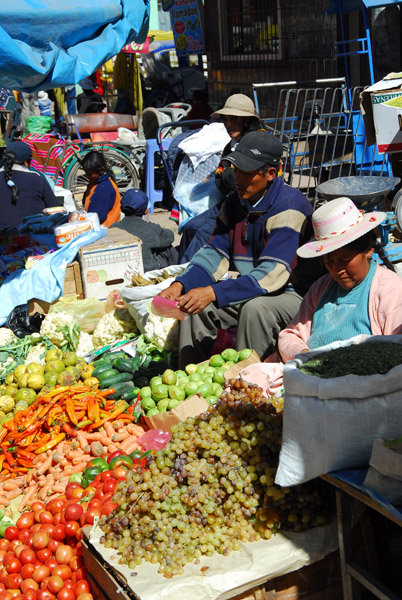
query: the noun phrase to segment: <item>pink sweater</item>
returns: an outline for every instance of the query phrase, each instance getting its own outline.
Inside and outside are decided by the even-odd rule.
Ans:
[[[402,334],[402,278],[397,274],[382,266],[378,265],[370,288],[368,309],[372,335]],[[320,299],[332,281],[332,277],[328,274],[317,280],[311,287],[301,303],[299,311],[294,319],[279,335],[278,346],[283,362],[293,359],[295,355],[308,348],[307,342],[311,334],[311,327],[315,310]]]

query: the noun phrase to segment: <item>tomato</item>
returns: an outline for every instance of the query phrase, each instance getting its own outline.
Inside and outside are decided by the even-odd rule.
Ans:
[[[48,547],[37,550],[36,554],[36,558],[42,563],[45,563],[47,559],[48,559],[53,555]]]
[[[22,567],[22,563],[16,556],[14,559],[9,561],[6,567],[8,573],[20,573]]]
[[[26,563],[28,564],[24,564],[21,569],[21,575],[23,579],[31,578],[33,573],[35,569],[35,567],[34,563]]]
[[[0,593],[0,600],[11,600],[12,596],[10,592],[8,591],[4,591]]]
[[[75,600],[75,595],[73,589],[64,586],[58,593],[57,596],[57,600]]]
[[[15,548],[14,553],[17,558],[21,558],[20,557],[21,552],[25,549],[29,549],[29,546],[21,543],[20,545]]]
[[[77,531],[81,528],[79,522],[75,521],[68,521],[65,526],[64,526],[67,537],[71,537],[76,535]]]
[[[34,511],[41,510],[45,510],[45,503],[41,501],[34,501],[31,505],[31,510]]]
[[[5,550],[6,552],[10,543],[10,541],[8,539],[4,538],[2,539],[0,539],[0,550]]]
[[[93,600],[93,595],[91,593],[85,592],[83,593],[81,593],[78,597],[77,595],[77,600]]]
[[[82,558],[83,557],[73,556],[72,557],[69,563],[69,565],[70,569],[74,572],[76,572],[83,567],[84,567],[84,562]]]
[[[110,469],[105,471],[104,471],[100,474],[100,478],[102,482],[104,482],[108,479],[112,477],[112,474]]]
[[[64,581],[64,587],[70,589],[74,590],[74,583],[69,579]]]
[[[47,584],[47,589],[51,592],[56,594],[64,587],[64,583],[63,579],[59,576],[55,575],[57,576],[51,576],[48,581]]]
[[[6,576],[5,583],[5,585],[7,589],[19,589],[22,581],[22,576],[18,573],[11,573]]]
[[[51,557],[46,560],[44,564],[49,568],[51,572],[57,564],[57,562],[54,556],[52,555]]]
[[[22,550],[19,555],[19,558],[23,565],[29,564],[34,562],[36,557],[34,552],[31,548],[27,547]]]
[[[84,511],[82,506],[80,504],[73,502],[65,507],[64,511],[64,515],[67,521],[79,521],[79,520],[82,515]]]
[[[35,550],[39,550],[45,548],[47,545],[50,538],[49,533],[43,530],[39,530],[34,533],[32,540],[32,545]]]
[[[102,506],[102,501],[98,499],[93,498],[89,501],[88,508],[89,509],[93,508],[100,509]]]
[[[28,589],[32,589],[37,590],[39,589],[39,585],[38,584],[34,579],[30,578],[28,579],[26,579],[21,582],[21,591],[23,592],[27,590]]]
[[[46,504],[46,510],[50,512],[54,515],[60,512],[61,512],[64,507],[66,502],[66,498],[56,498]]]
[[[66,536],[65,530],[63,524],[56,525],[51,535],[51,537],[55,540],[60,542],[64,540]]]
[[[7,551],[4,556],[3,561],[3,566],[6,567],[10,561],[14,560],[15,556],[15,553],[11,551]]]
[[[77,482],[69,482],[66,487],[65,491],[65,495],[67,499],[68,500],[72,499],[72,490],[77,489],[82,489],[82,486]]]
[[[0,584],[4,585],[5,584],[5,580],[8,574],[6,569],[5,567],[1,567],[0,570]]]
[[[111,477],[107,479],[106,479],[103,484],[102,490],[104,494],[113,494],[115,490],[117,484],[117,480],[115,478]]]
[[[19,518],[16,523],[17,528],[20,529],[29,529],[34,523],[34,513],[35,512],[31,511],[30,512],[26,512],[22,514]]]
[[[63,581],[70,579],[71,575],[71,570],[69,566],[67,565],[56,565],[51,572],[52,576],[56,576],[60,577]]]
[[[0,550],[0,566],[3,563],[4,557],[6,553],[6,551],[4,550]],[[2,590],[0,588],[0,594]]]
[[[53,520],[53,514],[49,511],[45,511],[40,511],[39,518],[39,522],[43,524],[52,524]]]
[[[36,567],[32,575],[32,580],[33,578],[36,582],[41,583],[46,576],[47,578],[50,574],[50,570],[47,566],[43,565]]]
[[[111,501],[109,501],[102,505],[101,514],[107,516],[116,508],[117,508],[118,504]]]
[[[19,531],[18,538],[23,544],[25,544],[28,537],[29,537],[30,533],[31,532],[27,529],[23,529]]]
[[[101,509],[97,508],[91,508],[87,510],[85,517],[85,523],[88,524],[93,524],[96,518],[101,516]]]
[[[50,592],[49,590],[45,589],[39,589],[37,593],[37,600],[53,600],[55,599],[55,595]]]
[[[17,527],[14,526],[10,526],[6,528],[4,536],[7,540],[12,541],[18,539],[18,535],[19,531]]]
[[[57,548],[60,544],[61,542],[50,537],[47,548],[51,551],[52,554],[54,554]]]
[[[70,562],[73,556],[73,550],[70,546],[65,544],[61,544],[56,550],[55,557],[59,565],[69,565]]]
[[[23,592],[23,594],[22,596],[23,600],[35,600],[37,599],[37,595],[36,590],[31,589],[33,588],[29,588]]]
[[[123,467],[115,467],[112,471],[112,477],[119,481],[122,480],[126,479],[127,469]]]
[[[81,594],[86,593],[90,593],[91,591],[90,585],[88,581],[83,579],[84,580],[77,581],[77,582],[74,586],[74,592],[76,597],[77,597]]]

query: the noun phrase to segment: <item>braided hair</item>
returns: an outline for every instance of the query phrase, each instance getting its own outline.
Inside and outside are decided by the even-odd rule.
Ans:
[[[14,164],[24,164],[20,161],[18,161],[15,153],[11,151],[5,153],[2,162],[4,169],[5,183],[10,187],[11,191],[11,203],[15,206],[19,197],[19,190],[13,180],[13,168]]]
[[[384,251],[384,246],[378,238],[376,230],[372,230],[367,233],[359,238],[353,241],[345,246],[349,249],[359,252],[365,252],[373,248],[375,253],[379,256],[383,263],[385,267],[390,270],[395,272],[395,268],[386,255]]]
[[[81,161],[82,168],[86,171],[92,171],[96,173],[100,173],[103,171],[109,175],[115,182],[115,177],[112,169],[108,165],[105,158],[104,154],[100,151],[96,150],[92,150],[85,154],[85,155]]]

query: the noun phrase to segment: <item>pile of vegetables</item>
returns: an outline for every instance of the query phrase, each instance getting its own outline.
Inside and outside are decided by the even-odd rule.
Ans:
[[[391,342],[374,341],[361,344],[355,344],[342,347],[321,353],[305,362],[300,368],[302,372],[316,377],[328,379],[352,374],[360,376],[368,376],[378,374],[384,374],[393,368],[402,364],[402,344]]]

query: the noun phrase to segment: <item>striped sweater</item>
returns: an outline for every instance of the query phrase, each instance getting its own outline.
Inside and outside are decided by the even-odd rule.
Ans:
[[[276,177],[265,195],[255,208],[248,211],[236,193],[230,194],[223,204],[217,218],[217,224],[213,235],[207,244],[195,254],[188,267],[182,275],[176,278],[184,287],[185,292],[197,287],[213,286],[217,305],[221,307],[238,304],[258,296],[282,292],[288,285],[290,274],[296,263],[296,251],[299,245],[300,235],[306,224],[307,218],[312,212],[311,205],[301,192],[285,184],[282,179]],[[239,276],[235,279],[221,280],[222,276],[230,269],[238,270]]]

